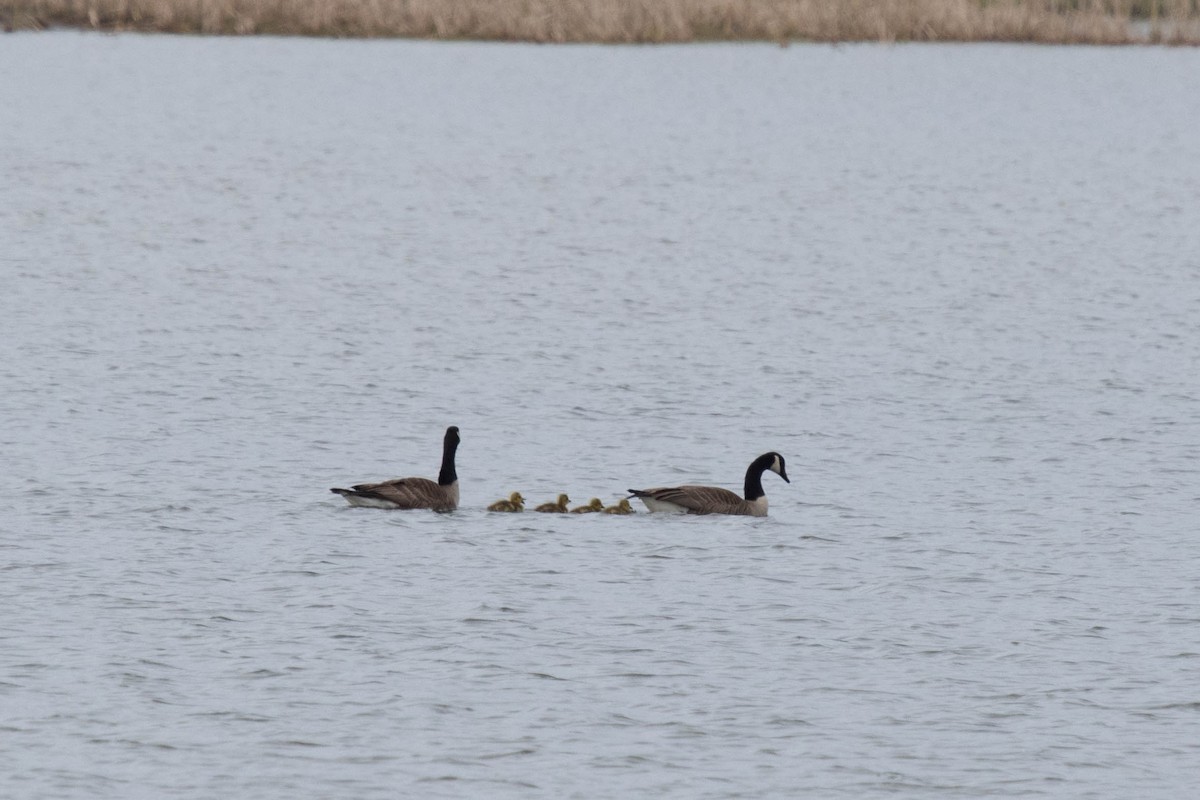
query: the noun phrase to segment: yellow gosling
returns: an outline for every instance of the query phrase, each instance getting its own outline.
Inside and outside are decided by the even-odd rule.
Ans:
[[[508,513],[521,512],[524,510],[524,499],[519,492],[513,492],[507,500],[500,500],[488,506],[487,510],[494,512],[510,512]]]
[[[617,505],[604,508],[602,513],[611,514],[618,514],[623,515],[635,513],[632,508],[628,499],[621,499]]]
[[[572,514],[593,513],[603,511],[604,507],[602,501],[598,498],[593,497],[587,505],[577,507],[571,510]]]
[[[567,505],[570,501],[568,495],[564,494],[559,494],[557,502],[551,503],[545,503],[536,507],[534,511],[545,513],[568,513]]]

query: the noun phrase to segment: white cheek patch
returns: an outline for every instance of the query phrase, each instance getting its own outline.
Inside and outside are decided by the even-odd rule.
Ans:
[[[780,458],[777,454],[770,469],[778,474],[782,474],[782,466]]]

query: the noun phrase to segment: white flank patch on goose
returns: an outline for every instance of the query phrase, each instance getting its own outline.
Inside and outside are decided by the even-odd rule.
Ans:
[[[640,498],[651,513],[688,513],[688,508],[677,504],[655,499],[651,497],[643,496]]]
[[[353,495],[343,495],[350,506],[393,510],[399,508],[398,504],[393,502],[376,498]]]

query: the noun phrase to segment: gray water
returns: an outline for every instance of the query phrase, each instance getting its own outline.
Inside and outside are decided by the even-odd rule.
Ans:
[[[780,797],[1183,797],[1193,792],[1200,749],[1200,107],[1200,50],[1001,46],[588,47],[112,36],[55,33],[0,36],[0,795],[7,798]],[[768,473],[769,518],[495,515],[483,507],[514,490],[539,503],[561,492],[613,502],[629,488],[699,481],[739,489],[747,462],[771,448],[787,456],[791,485]],[[437,471],[442,431],[460,425],[462,508],[451,515],[351,509],[327,487]]]

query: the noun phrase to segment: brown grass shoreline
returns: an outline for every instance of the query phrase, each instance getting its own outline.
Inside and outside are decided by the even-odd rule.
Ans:
[[[1200,44],[1200,0],[0,0],[0,23],[7,31],[65,27],[103,30],[231,35],[280,35],[371,38],[389,37],[540,42],[649,43],[710,41],[833,42],[866,41],[995,41],[1067,44]]]

